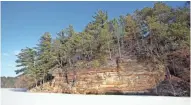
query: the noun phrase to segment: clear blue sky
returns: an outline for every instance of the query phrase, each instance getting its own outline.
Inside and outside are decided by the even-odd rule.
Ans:
[[[54,38],[56,33],[65,28],[70,24],[74,25],[75,30],[79,32],[83,30],[86,25],[92,20],[92,15],[99,9],[107,11],[110,19],[129,13],[131,13],[137,9],[141,9],[145,7],[153,7],[154,2],[128,2],[130,1],[122,2],[46,2],[1,2],[1,28],[2,34],[1,32],[2,47],[1,58],[2,62],[1,73],[2,76],[16,76],[14,70],[17,70],[15,61],[16,59],[15,53],[16,55],[22,48],[29,47],[33,47],[37,44],[40,37],[44,32],[50,32]],[[179,6],[183,6],[184,2],[165,2],[170,6],[174,7]]]

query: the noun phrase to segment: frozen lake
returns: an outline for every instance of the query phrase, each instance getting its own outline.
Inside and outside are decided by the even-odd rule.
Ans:
[[[30,93],[26,92],[26,89],[3,89],[2,87],[1,92],[1,105],[122,105],[120,104],[127,105],[190,105],[190,98],[188,97],[172,97],[152,96],[132,96],[122,95],[124,96],[116,95],[81,95],[73,94],[75,95],[70,94],[66,94],[46,93]]]

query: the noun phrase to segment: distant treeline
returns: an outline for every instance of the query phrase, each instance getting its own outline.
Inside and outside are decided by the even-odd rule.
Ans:
[[[173,8],[169,6],[162,2],[156,2],[153,7],[146,7],[140,10],[136,10],[133,14],[122,15],[109,21],[108,17],[109,17],[106,11],[99,10],[95,14],[92,21],[88,23],[82,32],[76,32],[71,24],[69,27],[60,31],[55,39],[52,39],[49,32],[45,32],[40,39],[39,43],[33,48],[24,48],[17,56],[18,58],[16,62],[21,69],[15,71],[18,74],[22,74],[29,78],[33,83],[37,85],[39,81],[43,83],[46,82],[48,74],[55,68],[59,68],[63,70],[63,74],[66,79],[68,78],[67,74],[69,70],[71,70],[89,67],[96,67],[107,66],[109,61],[113,59],[118,56],[120,58],[125,56],[132,55],[136,57],[139,61],[165,65],[166,69],[170,70],[170,73],[176,76],[185,77],[185,76],[181,74],[181,70],[189,71],[189,58],[190,54],[188,53],[190,50],[190,2],[186,2],[182,7]],[[77,15],[75,19],[78,19]]]
[[[1,77],[1,88],[15,88],[15,86],[16,78],[14,77]]]

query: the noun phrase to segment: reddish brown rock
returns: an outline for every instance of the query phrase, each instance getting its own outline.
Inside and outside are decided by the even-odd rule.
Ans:
[[[74,81],[75,76],[73,71],[68,72],[68,74],[69,84],[66,83],[66,78],[65,80],[64,76],[59,73],[54,75],[57,76],[53,79],[51,87],[53,88],[52,92],[66,93],[81,94],[104,94],[108,92],[118,92],[122,93],[133,92],[142,91],[156,87],[157,84],[164,79],[165,74],[163,66],[156,68],[157,70],[152,71],[152,72],[142,65],[135,64],[134,63],[131,67],[129,63],[129,66],[125,67],[126,66],[122,66],[120,70],[118,70],[115,68],[105,68],[93,69],[89,70],[89,69],[78,70],[78,72],[76,72],[76,77]],[[47,86],[43,89],[45,90],[49,90]],[[137,65],[136,67],[134,66],[133,65]]]

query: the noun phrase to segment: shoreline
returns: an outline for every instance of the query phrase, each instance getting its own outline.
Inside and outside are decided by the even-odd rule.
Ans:
[[[87,105],[91,104],[92,105],[105,104],[112,105],[121,104],[119,103],[127,104],[132,103],[130,104],[137,105],[181,105],[189,105],[190,103],[190,97],[176,97],[156,96],[145,96],[147,97],[139,96],[131,96],[131,95],[123,97],[125,96],[123,95],[90,95],[74,94],[70,94],[50,93],[38,93],[18,92],[13,92],[6,89],[1,89],[2,95],[2,105],[62,105],[67,103],[71,104],[80,105],[80,104]]]

